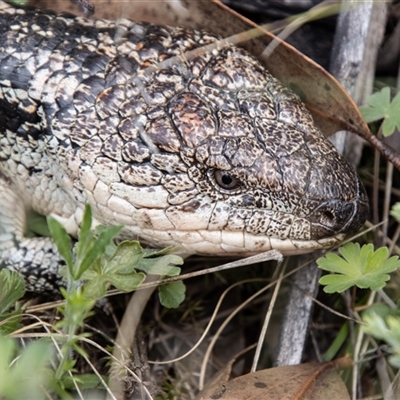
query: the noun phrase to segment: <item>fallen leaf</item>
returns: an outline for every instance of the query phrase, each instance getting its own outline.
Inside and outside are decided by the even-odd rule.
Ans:
[[[347,389],[343,381],[337,372],[335,366],[335,362],[328,363],[311,363],[280,367],[267,369],[244,375],[227,382],[220,382],[219,388],[214,384],[211,389],[205,388],[196,398],[196,400],[214,400],[218,399],[225,400],[257,400],[261,399],[276,400],[291,400],[350,399]]]

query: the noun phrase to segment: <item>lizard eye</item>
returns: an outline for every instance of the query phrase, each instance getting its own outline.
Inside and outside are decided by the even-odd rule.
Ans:
[[[239,187],[239,181],[227,171],[215,170],[214,175],[216,183],[223,189],[228,190],[233,190]]]

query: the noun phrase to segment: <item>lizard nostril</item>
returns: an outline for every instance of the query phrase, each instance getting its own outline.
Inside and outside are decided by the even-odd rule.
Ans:
[[[330,210],[325,210],[321,215],[321,223],[324,225],[328,225],[328,226],[333,224],[335,219],[335,214]]]
[[[313,239],[318,239],[340,233],[345,233],[348,231],[347,227],[354,217],[354,212],[355,208],[353,202],[346,202],[338,200],[331,200],[322,204],[313,211],[309,216],[310,221],[312,225],[312,235]]]

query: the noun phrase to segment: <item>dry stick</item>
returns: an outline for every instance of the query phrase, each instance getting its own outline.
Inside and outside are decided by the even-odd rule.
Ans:
[[[238,306],[235,309],[224,321],[220,326],[212,338],[204,355],[201,367],[199,378],[199,388],[201,391],[204,387],[205,374],[208,363],[212,353],[213,348],[220,336],[222,332],[231,320],[250,303],[259,296],[276,284],[276,281],[272,282],[253,294]],[[224,293],[225,293],[229,290],[227,289]]]
[[[143,290],[152,287],[157,287],[157,286],[177,281],[189,279],[195,277],[204,275],[223,271],[240,267],[273,260],[278,261],[282,261],[283,257],[279,250],[270,250],[265,252],[252,256],[230,262],[214,267],[209,268],[171,277],[158,280],[150,282],[145,282],[135,289],[138,290]],[[123,293],[122,291],[114,289],[107,292],[107,296],[109,296]]]
[[[375,148],[374,155],[374,165],[373,172],[374,170],[373,183],[373,199],[372,197],[373,205],[373,224],[377,224],[380,220],[379,211],[379,179],[380,155],[379,151]],[[384,238],[382,235],[381,239],[377,234],[374,239],[374,243],[378,248],[381,242],[383,244]],[[378,134],[381,137],[381,129],[380,127]]]
[[[396,375],[392,381],[390,386],[384,395],[384,400],[395,400],[399,398],[400,398],[400,369],[396,374]]]
[[[385,190],[384,201],[383,214],[382,219],[385,221],[382,227],[382,232],[384,237],[387,237],[388,231],[389,214],[390,210],[391,192],[392,183],[393,179],[393,166],[394,165],[389,162],[387,162],[386,181]]]
[[[390,207],[391,196],[391,192],[393,177],[393,164],[389,162],[387,164],[386,178],[385,187],[384,206],[383,217],[382,217],[385,222],[382,228],[383,236],[385,238],[387,237],[388,229],[388,222]],[[397,75],[397,90],[400,90],[400,66]],[[379,175],[378,173],[377,181],[379,182]],[[380,131],[381,133],[381,128]]]
[[[258,363],[261,353],[261,351],[265,342],[265,338],[269,322],[271,318],[275,303],[278,296],[282,281],[283,281],[283,277],[286,269],[287,263],[282,264],[280,273],[269,305],[267,313],[265,317],[262,329],[258,340],[255,354],[253,360],[252,366],[250,372],[256,372]],[[273,281],[275,278],[275,273],[272,279]]]
[[[228,317],[231,313],[235,311],[235,308],[226,310],[222,312],[219,312],[220,308],[228,293],[235,288],[246,283],[260,281],[260,279],[255,279],[253,278],[251,279],[239,281],[233,284],[226,289],[219,298],[217,303],[215,306],[211,317],[207,317],[207,324],[203,331],[202,335],[200,337],[191,347],[187,352],[179,356],[175,356],[174,358],[162,361],[149,361],[149,364],[153,364],[162,365],[174,363],[181,360],[185,358],[194,352],[204,341],[212,326],[217,319]],[[165,328],[167,324],[163,324],[160,320],[160,326]],[[199,321],[199,326],[201,325],[201,321]]]
[[[387,192],[388,202],[390,202],[390,195],[392,192],[392,186],[393,170],[393,166],[389,163],[387,167],[388,169],[387,176],[389,173],[389,169],[390,167],[390,171],[391,175],[390,174],[391,180],[389,184],[388,180],[386,183],[385,190],[385,197],[386,199],[386,194]],[[400,234],[400,224],[398,224],[398,225],[392,239],[395,244]],[[397,89],[399,92],[400,88],[400,66],[398,67],[397,78]],[[392,253],[394,246],[394,244],[390,246],[390,254]],[[385,233],[384,237],[387,237],[386,232],[387,234],[387,230],[383,232]]]
[[[395,232],[393,236],[392,241],[390,244],[389,250],[389,254],[392,255],[394,250],[395,250],[396,244],[400,236],[400,224],[398,224]]]
[[[113,353],[114,357],[124,365],[129,359],[131,347],[143,312],[152,294],[155,290],[154,286],[149,288],[135,292],[132,296],[126,309],[119,328]],[[116,399],[121,400],[125,399],[123,387],[122,373],[125,376],[125,371],[121,369],[119,364],[114,362],[111,369],[110,382],[110,388]],[[147,391],[148,399],[152,399],[151,395],[143,385],[143,391]],[[147,281],[155,280],[155,276],[147,276]]]
[[[366,140],[375,148],[389,161],[394,165],[396,169],[400,171],[400,156],[397,152],[380,140],[370,132],[363,132],[357,131],[350,127],[347,129],[358,135]]]
[[[372,91],[376,60],[378,49],[380,44],[383,39],[387,8],[386,4],[377,4],[365,2],[361,2],[361,7],[340,15],[337,30],[337,36],[343,31],[348,33],[348,37],[340,45],[339,52],[331,57],[334,60],[342,60],[344,65],[336,65],[336,71],[330,71],[335,74],[344,86],[353,96],[356,102],[363,103]],[[368,130],[362,130],[362,132],[355,132],[354,127],[348,127],[347,130],[354,132],[372,144],[374,148],[378,149],[380,153],[393,162],[397,164],[397,168],[400,168],[400,161],[398,156],[393,150],[388,147]],[[353,400],[357,396],[358,366],[356,361],[353,368],[353,379],[352,396]],[[358,358],[358,353],[361,347],[362,339],[361,329],[356,337],[354,348],[354,354],[355,362]],[[351,335],[354,331],[350,322]],[[352,0],[346,0],[344,3],[352,2]],[[348,312],[353,312],[350,308]],[[353,29],[356,25],[357,29]]]
[[[354,362],[352,374],[352,400],[356,400],[358,398],[357,394],[358,374],[360,358],[361,348],[363,342],[364,336],[364,332],[362,329],[358,329],[356,340],[354,345],[353,358]],[[377,292],[370,292],[369,298],[367,302],[367,307],[373,304]],[[354,316],[360,320],[358,313],[354,312]]]

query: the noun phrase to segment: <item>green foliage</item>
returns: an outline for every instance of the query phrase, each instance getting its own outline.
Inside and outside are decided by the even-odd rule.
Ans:
[[[49,228],[56,243],[60,253],[66,261],[67,266],[60,269],[60,273],[68,282],[67,287],[80,287],[83,283],[83,289],[80,294],[88,299],[97,300],[104,296],[109,288],[113,286],[119,290],[129,292],[135,290],[145,280],[146,274],[165,276],[178,276],[181,270],[175,266],[183,264],[182,257],[170,254],[165,254],[165,250],[143,250],[139,243],[135,241],[123,241],[117,247],[113,242],[114,237],[120,233],[122,227],[98,227],[95,233],[91,232],[92,216],[90,208],[88,205],[85,210],[77,244],[73,250],[70,238],[61,224],[53,218],[49,218]],[[185,289],[183,284],[169,283],[162,290],[177,290],[174,301],[169,300],[171,296],[160,295],[161,302],[166,307],[178,307],[184,298]],[[165,305],[163,302],[164,298],[167,299]],[[177,299],[182,299],[178,304]]]
[[[168,308],[177,308],[183,301],[185,297],[185,292],[186,288],[182,281],[176,281],[159,287],[159,297],[161,304]]]
[[[365,245],[360,249],[359,243],[348,243],[338,249],[341,256],[333,253],[329,253],[324,257],[318,259],[317,264],[321,269],[335,273],[333,274],[324,276],[320,279],[319,283],[326,286],[323,290],[328,293],[341,292],[349,288],[354,285],[362,289],[369,288],[372,290],[380,290],[390,278],[388,274],[400,267],[399,257],[395,256],[389,258],[389,250],[385,247],[381,247],[375,251],[372,244]]]
[[[92,220],[92,216],[90,206],[87,205],[84,213],[83,220],[79,234],[79,240],[75,248],[76,252],[76,260],[75,267],[72,274],[75,280],[80,279],[83,273],[89,269],[105,252],[106,247],[110,245],[112,241],[118,234],[122,230],[123,226],[117,226],[105,228],[100,231],[96,238],[91,230]]]
[[[324,362],[328,362],[332,360],[336,357],[338,357],[338,353],[340,349],[343,345],[347,339],[349,334],[349,327],[348,322],[345,322],[340,329],[335,338],[329,347],[324,354],[322,358]]]
[[[148,274],[152,274],[171,277],[179,275],[182,270],[174,265],[182,265],[183,261],[181,257],[172,254],[168,254],[161,257],[154,258],[142,258],[138,264],[137,268],[147,273]],[[145,257],[146,257],[155,253],[145,253]]]
[[[25,293],[25,287],[23,278],[17,272],[13,272],[6,269],[0,270],[0,314],[4,314],[7,310],[14,306],[17,301],[22,298]]]
[[[391,212],[390,210],[390,215],[395,218],[395,219],[399,224],[400,220],[400,202],[396,202],[392,207]]]
[[[390,101],[390,87],[384,87],[381,91],[373,94],[367,99],[368,106],[360,107],[360,110],[367,123],[368,123],[384,119],[382,126],[382,132],[384,136],[388,136],[392,134],[396,128],[400,131],[400,114],[398,111],[400,108],[400,93],[395,94],[397,95]]]
[[[377,307],[373,307],[365,312],[362,317],[363,320],[366,325],[362,327],[364,331],[377,339],[382,340],[389,346],[388,351],[393,354],[387,359],[394,368],[400,368],[400,311],[398,306],[396,310],[391,309],[384,305],[380,305]]]
[[[26,219],[27,225],[25,235],[25,237],[33,237],[37,236],[46,237],[50,237],[51,235],[46,219],[43,215],[39,214],[32,210],[27,211],[27,221]]]
[[[19,326],[19,310],[8,312],[9,308],[15,307],[16,302],[25,294],[25,286],[23,278],[16,272],[12,272],[6,269],[0,270],[0,333],[7,334],[16,330]]]
[[[49,385],[51,378],[51,372],[48,367],[53,356],[53,347],[44,341],[38,341],[29,343],[24,349],[18,351],[16,341],[10,338],[7,338],[0,335],[0,398],[10,400],[33,399],[43,399],[46,397],[44,388]]]
[[[28,1],[29,0],[12,0],[12,2],[10,3],[17,5],[27,5]]]
[[[82,279],[87,282],[85,286],[89,297],[96,298],[100,298],[105,295],[108,288],[112,285],[122,291],[131,291],[137,288],[145,279],[145,274],[137,272],[135,268],[143,255],[143,251],[138,242],[132,242],[126,241],[119,244],[111,255],[104,252],[101,258],[97,259],[93,266],[82,275]]]
[[[51,235],[57,246],[58,250],[60,254],[66,262],[69,270],[72,276],[73,260],[71,249],[71,239],[62,225],[52,217],[48,217],[47,220],[48,225]]]
[[[56,355],[54,346],[49,342],[38,341],[31,343],[23,350],[19,352],[15,341],[0,336],[0,399],[41,399],[45,397],[45,390],[56,393],[60,398],[70,398],[68,391],[74,390],[76,384],[82,389],[89,389],[101,386],[99,378],[95,374],[76,375],[74,354],[78,354],[85,358],[89,357],[81,346],[82,339],[88,336],[86,332],[77,333],[84,328],[86,319],[93,314],[93,308],[111,286],[123,291],[133,291],[139,287],[148,274],[170,277],[179,275],[181,270],[177,265],[183,264],[182,258],[168,253],[170,249],[158,250],[144,250],[137,241],[123,241],[117,247],[113,240],[123,227],[98,227],[94,233],[91,229],[92,217],[90,207],[86,207],[76,245],[72,247],[72,240],[59,222],[52,218],[48,218],[48,228],[66,265],[59,270],[66,282],[66,288],[60,289],[66,303],[58,309],[64,317],[55,325],[65,333],[55,337],[61,349]],[[5,269],[0,272],[0,334],[12,334],[20,325],[19,310],[9,311],[25,293],[23,278],[17,273]],[[185,298],[185,286],[180,280],[159,286],[159,297],[162,304],[170,308],[178,307]],[[41,226],[42,221],[38,219],[37,226],[32,231],[47,231]]]
[[[92,310],[97,301],[103,297],[111,286],[127,292],[137,289],[146,277],[145,273],[166,276],[174,276],[180,274],[180,268],[175,266],[182,264],[183,260],[177,256],[165,254],[165,250],[149,251],[144,251],[137,241],[123,241],[117,247],[112,240],[122,231],[122,226],[112,227],[99,226],[94,233],[91,229],[92,223],[92,217],[91,208],[87,206],[84,212],[83,218],[76,245],[72,248],[71,239],[61,224],[52,218],[48,218],[48,226],[60,253],[66,261],[66,266],[60,269],[60,273],[65,279],[67,283],[67,289],[61,288],[61,292],[65,299],[65,305],[59,309],[64,317],[57,325],[66,335],[59,358],[59,363],[55,372],[55,382],[53,386],[58,388],[58,392],[62,394],[70,387],[70,375],[75,365],[75,361],[70,357],[71,351],[86,357],[87,355],[79,344],[86,333],[76,334],[78,330],[84,326],[84,321],[92,314]],[[160,300],[163,305],[170,308],[177,307],[184,300],[185,288],[183,282],[173,282],[160,287]],[[88,375],[85,379],[85,384],[98,383],[98,378]]]

